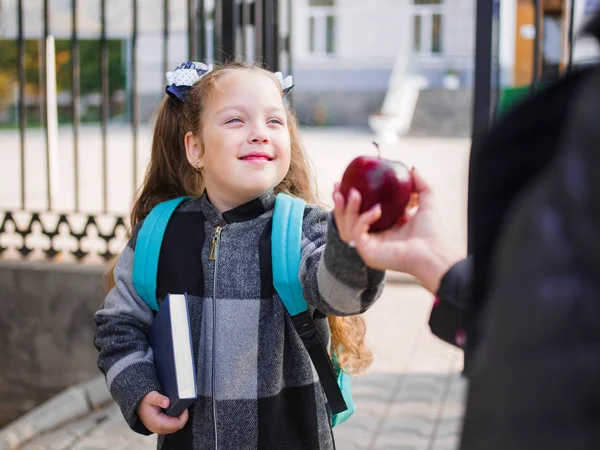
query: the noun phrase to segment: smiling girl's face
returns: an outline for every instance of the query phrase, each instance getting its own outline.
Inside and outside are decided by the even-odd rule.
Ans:
[[[284,178],[290,168],[290,135],[280,86],[275,78],[256,70],[234,70],[219,77],[218,90],[207,104],[201,120],[199,137],[189,132],[185,139],[188,161],[202,172],[207,193],[213,204],[222,212],[240,205],[256,198],[278,185]]]

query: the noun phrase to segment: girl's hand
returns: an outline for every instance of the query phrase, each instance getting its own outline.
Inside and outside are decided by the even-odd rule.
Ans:
[[[143,398],[138,406],[136,411],[139,418],[149,431],[158,434],[170,434],[180,430],[184,427],[188,420],[189,414],[187,409],[178,417],[172,417],[165,414],[162,410],[169,407],[170,402],[169,398],[161,394],[156,391],[152,391]]]
[[[462,258],[443,243],[440,224],[434,202],[434,196],[429,185],[415,168],[412,172],[415,185],[415,192],[410,206],[418,207],[415,212],[412,207],[399,224],[383,232],[369,233],[369,227],[381,217],[381,209],[378,205],[359,216],[361,198],[359,191],[351,190],[347,203],[339,190],[339,186],[335,187],[334,198],[335,207],[334,215],[340,236],[343,240],[356,248],[366,265],[379,270],[391,270],[406,273],[416,277],[431,293],[436,293],[442,277],[452,265]]]
[[[350,246],[355,247],[355,238],[358,223],[369,226],[376,222],[381,215],[381,208],[378,204],[362,214],[359,213],[362,199],[358,190],[351,188],[349,192],[347,202],[339,190],[339,183],[336,184],[333,196],[335,206],[333,213],[337,229],[341,240]]]

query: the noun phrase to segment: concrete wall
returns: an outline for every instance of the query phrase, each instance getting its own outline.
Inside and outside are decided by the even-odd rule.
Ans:
[[[104,268],[100,266],[89,266],[11,261],[0,261],[0,399],[0,427],[16,418],[65,388],[89,379],[99,373],[96,364],[97,352],[93,345],[95,326],[93,314],[100,306],[104,297],[103,280]]]

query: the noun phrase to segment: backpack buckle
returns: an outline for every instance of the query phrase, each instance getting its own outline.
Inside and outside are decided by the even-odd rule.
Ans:
[[[291,317],[295,328],[301,338],[303,342],[312,342],[317,336],[317,332],[313,320],[308,311],[306,311]]]

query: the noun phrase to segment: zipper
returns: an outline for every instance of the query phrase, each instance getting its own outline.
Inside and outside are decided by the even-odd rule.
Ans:
[[[222,227],[218,224],[215,228],[215,233],[213,239],[212,239],[210,255],[209,256],[209,260],[216,260],[217,253],[220,236],[221,230],[222,232]]]
[[[218,450],[217,416],[216,383],[216,360],[215,356],[216,350],[216,337],[217,315],[217,303],[216,298],[217,280],[218,258],[218,250],[221,232],[223,227],[218,224],[215,228],[215,232],[212,240],[209,260],[215,261],[213,279],[213,313],[212,358],[212,397],[214,433],[215,443],[215,450]]]

